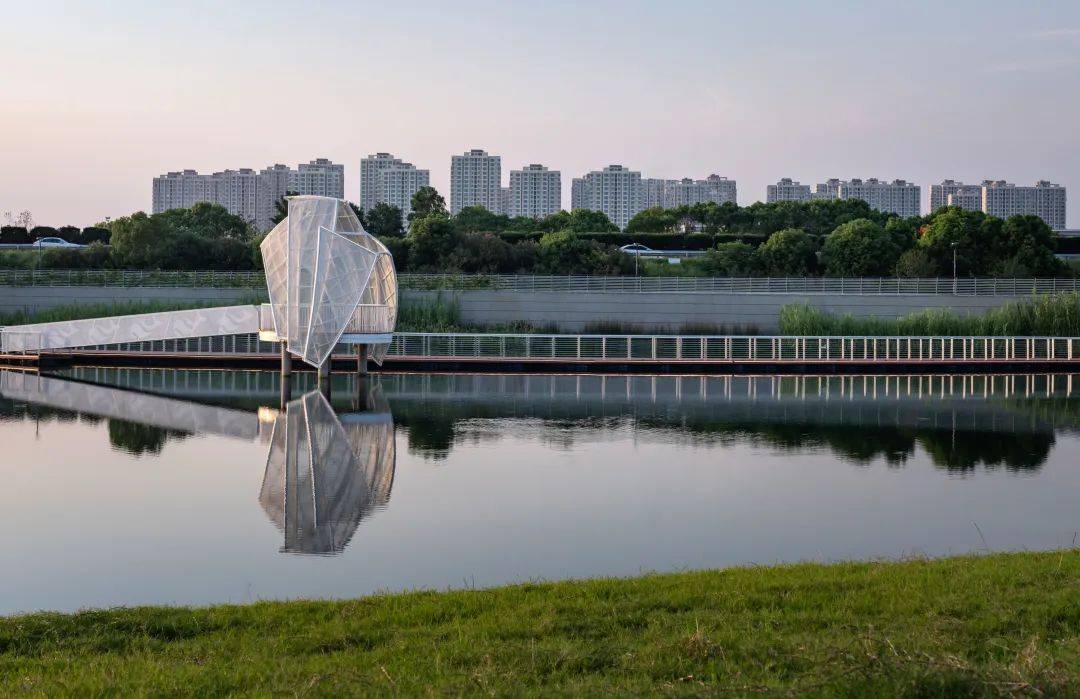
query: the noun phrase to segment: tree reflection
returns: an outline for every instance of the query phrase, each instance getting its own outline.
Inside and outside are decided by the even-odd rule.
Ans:
[[[107,423],[109,441],[113,448],[138,456],[146,454],[160,454],[167,440],[172,439],[183,439],[191,435],[186,432],[162,428],[115,418],[108,418]]]

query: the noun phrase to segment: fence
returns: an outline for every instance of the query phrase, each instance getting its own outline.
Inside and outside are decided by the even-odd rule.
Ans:
[[[465,290],[480,289],[533,292],[708,293],[753,294],[901,295],[920,294],[982,296],[1015,296],[1080,291],[1080,278],[1017,279],[963,278],[902,279],[898,278],[800,278],[658,277],[501,275],[400,274],[398,288],[417,290]],[[262,272],[223,271],[82,270],[0,270],[0,286],[197,287],[266,289]]]
[[[777,363],[804,364],[977,363],[1010,362],[1047,363],[1080,361],[1080,337],[890,337],[778,336],[573,335],[440,333],[396,333],[390,346],[387,358],[416,361],[640,364]],[[278,351],[277,344],[258,340],[258,335],[236,335],[96,346],[85,350],[115,353],[158,353],[220,355],[272,355]],[[344,354],[355,350],[347,345],[339,345],[335,352]]]

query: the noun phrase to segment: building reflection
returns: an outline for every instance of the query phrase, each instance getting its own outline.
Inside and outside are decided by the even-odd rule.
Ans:
[[[376,388],[366,391],[364,411],[337,415],[325,397],[319,391],[312,391],[289,403],[274,417],[269,451],[259,501],[268,516],[285,535],[282,551],[290,553],[332,555],[345,549],[363,518],[389,503],[395,467],[394,424],[388,405]]]

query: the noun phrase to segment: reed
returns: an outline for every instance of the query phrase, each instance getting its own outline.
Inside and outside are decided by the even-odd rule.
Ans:
[[[1070,337],[1080,336],[1080,293],[1064,293],[1035,297],[1029,300],[1011,302],[980,315],[962,315],[946,309],[930,309],[896,318],[856,318],[850,315],[832,314],[805,304],[793,304],[781,308],[779,320],[780,333],[788,335],[913,336],[1047,336]]]

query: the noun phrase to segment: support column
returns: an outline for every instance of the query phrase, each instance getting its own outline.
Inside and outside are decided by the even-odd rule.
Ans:
[[[285,374],[283,373],[280,378],[280,408],[282,411],[286,410],[287,406],[291,399],[291,392],[292,378],[291,374]]]
[[[368,375],[368,366],[367,362],[368,346],[365,344],[359,344],[357,347],[357,374],[362,377]]]
[[[287,341],[281,341],[280,344],[281,368],[281,374],[283,377],[292,375],[292,357],[287,348]]]
[[[329,400],[330,396],[331,370],[331,361],[329,357],[324,363],[318,367],[318,384],[320,392]]]

